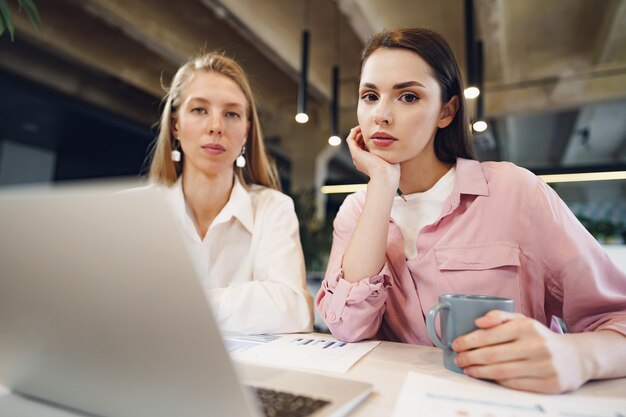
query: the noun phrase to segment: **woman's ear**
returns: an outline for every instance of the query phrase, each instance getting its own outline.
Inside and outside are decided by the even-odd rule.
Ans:
[[[176,139],[178,139],[179,136],[178,131],[179,133],[178,120],[176,117],[172,117],[171,120],[171,135]]]
[[[458,109],[459,103],[459,98],[455,95],[444,105],[440,114],[440,117],[437,124],[438,128],[444,128],[450,125],[454,118]]]

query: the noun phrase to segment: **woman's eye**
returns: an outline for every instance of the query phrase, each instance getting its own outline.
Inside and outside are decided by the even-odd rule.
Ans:
[[[408,103],[412,103],[418,100],[419,100],[419,98],[416,94],[412,93],[405,93],[399,98],[403,101]]]
[[[203,108],[193,108],[191,111],[192,113],[197,114],[206,114],[206,110]]]
[[[361,99],[367,102],[372,101],[376,101],[378,97],[373,93],[366,93],[361,96]]]
[[[237,119],[241,117],[240,116],[239,113],[233,112],[227,112],[226,115],[227,118],[233,118]]]

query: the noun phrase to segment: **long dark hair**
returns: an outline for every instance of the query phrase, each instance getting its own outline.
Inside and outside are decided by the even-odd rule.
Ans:
[[[446,103],[454,96],[458,96],[458,107],[455,117],[448,126],[437,130],[434,143],[435,154],[440,161],[446,163],[455,163],[457,157],[469,159],[475,159],[471,133],[469,129],[469,123],[466,116],[462,82],[459,68],[451,48],[442,36],[430,30],[414,28],[415,29],[398,29],[390,31],[384,31],[373,35],[369,40],[363,51],[361,59],[361,69],[369,56],[379,48],[393,48],[409,50],[417,54],[429,64],[440,86],[442,103]]]

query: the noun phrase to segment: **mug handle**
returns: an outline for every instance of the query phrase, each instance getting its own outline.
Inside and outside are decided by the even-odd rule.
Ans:
[[[450,349],[452,345],[446,344],[445,345],[436,332],[435,320],[437,315],[441,309],[449,309],[450,308],[449,304],[445,303],[440,303],[431,308],[428,313],[426,318],[426,322],[427,332],[429,337],[435,346],[444,349]]]

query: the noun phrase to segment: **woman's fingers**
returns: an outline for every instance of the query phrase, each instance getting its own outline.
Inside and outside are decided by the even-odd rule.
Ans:
[[[464,368],[470,366],[494,364],[503,362],[524,360],[528,358],[528,351],[527,346],[523,343],[506,343],[498,345],[485,347],[483,348],[466,351],[456,355],[455,362],[459,367]]]
[[[464,368],[464,374],[481,379],[487,379],[499,381],[523,378],[548,378],[556,375],[554,369],[549,360],[537,361],[518,360],[514,361],[486,365],[474,366]]]
[[[527,317],[519,313],[509,312],[498,310],[492,310],[483,316],[476,319],[475,324],[480,328],[484,329],[493,327],[511,320],[518,319],[526,318]]]
[[[477,320],[483,328],[458,338],[453,343],[453,349],[458,352],[454,362],[468,375],[477,378],[494,380],[508,387],[523,390],[548,393],[557,393],[577,388],[588,379],[580,359],[579,347],[575,338],[554,333],[537,321],[515,313],[493,311]]]
[[[346,142],[351,150],[353,150],[352,149],[356,143],[356,139],[357,131],[358,126],[356,127],[351,129],[346,139]]]
[[[480,323],[483,328],[459,337],[453,341],[452,349],[458,352],[511,342],[522,336],[526,336],[537,331],[536,327],[541,325],[537,322],[517,313],[512,313],[495,310],[490,312],[486,315],[476,320],[477,325]]]
[[[508,322],[489,329],[480,329],[459,337],[454,340],[452,344],[452,349],[458,352],[462,352],[483,347],[501,344],[515,340],[519,334],[517,323]]]

